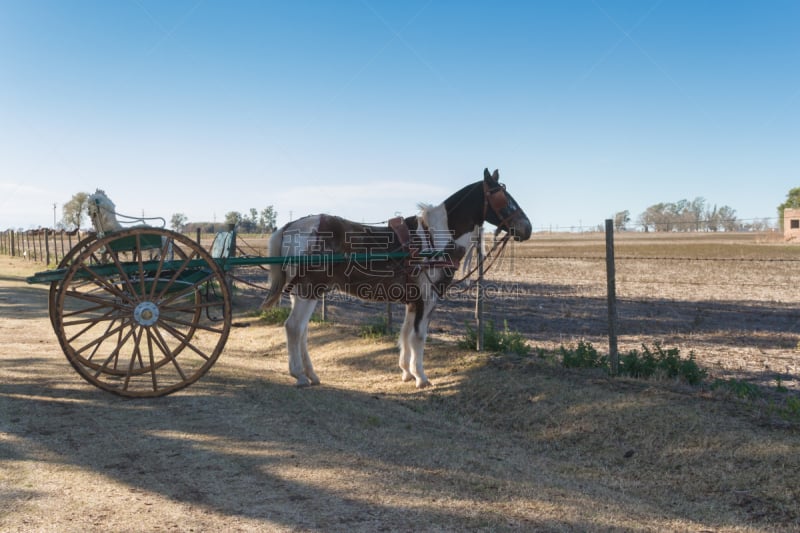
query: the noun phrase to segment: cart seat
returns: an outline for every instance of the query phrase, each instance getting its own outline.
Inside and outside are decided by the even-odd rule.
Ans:
[[[224,231],[216,234],[211,246],[210,253],[213,259],[228,259],[231,255],[231,250],[235,241],[234,231]]]

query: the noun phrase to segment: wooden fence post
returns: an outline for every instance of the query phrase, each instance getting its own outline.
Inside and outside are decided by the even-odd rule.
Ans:
[[[45,250],[44,254],[45,264],[48,265],[50,264],[50,255],[49,236],[49,232],[48,228],[43,230],[44,240],[44,245]]]
[[[476,284],[476,304],[475,311],[477,332],[476,347],[476,351],[481,352],[484,346],[483,314],[484,310],[483,293],[483,278],[484,274],[483,263],[483,227],[481,227],[477,244],[476,251],[478,266],[478,276]]]
[[[60,241],[61,255],[62,259],[66,254],[65,246],[64,241],[64,236],[65,232],[62,228],[59,233]],[[58,262],[58,258],[56,258],[57,263]]]
[[[613,219],[605,219],[606,248],[607,288],[608,316],[609,354],[611,366],[611,375],[617,375],[619,371],[619,361],[617,331],[617,318],[615,270],[613,227]]]

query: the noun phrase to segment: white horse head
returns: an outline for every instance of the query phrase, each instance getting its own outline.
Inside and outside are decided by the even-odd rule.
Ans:
[[[116,231],[123,229],[116,216],[115,205],[108,197],[103,190],[97,189],[95,193],[88,197],[87,202],[87,209],[94,228],[98,235],[102,236],[109,232]]]

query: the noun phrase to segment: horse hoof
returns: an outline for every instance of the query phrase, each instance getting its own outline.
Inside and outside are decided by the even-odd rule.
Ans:
[[[402,377],[402,381],[405,382],[411,381],[415,379],[415,377],[409,372],[405,370],[403,370]]]
[[[434,387],[432,383],[426,379],[427,380],[418,380],[416,386],[418,389],[422,389],[430,387]]]
[[[304,388],[319,384],[319,381],[315,382],[311,381],[307,378],[305,377],[301,377],[303,378],[298,378],[295,384],[296,389],[297,388]]]

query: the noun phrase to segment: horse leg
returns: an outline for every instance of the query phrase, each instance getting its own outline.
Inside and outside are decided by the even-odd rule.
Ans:
[[[317,300],[301,298],[295,295],[291,295],[292,310],[284,325],[286,332],[290,374],[297,379],[296,386],[301,387],[320,384],[319,379],[314,372],[307,349],[307,339],[308,323],[316,306]]]
[[[414,375],[410,371],[411,347],[410,335],[413,333],[415,314],[415,304],[407,304],[406,309],[405,317],[399,333],[399,338],[398,342],[400,351],[399,361],[399,365],[402,370],[402,381],[406,382],[414,379]]]
[[[320,385],[320,380],[314,371],[310,358],[307,341],[308,337],[308,322],[310,319],[310,314],[308,319],[306,320],[301,337],[301,351],[303,367],[303,371],[305,375],[311,383],[311,385]],[[312,315],[316,305],[316,301],[313,301],[314,304],[311,308]]]
[[[426,300],[417,305],[412,322],[413,326],[408,333],[408,341],[410,348],[410,353],[409,370],[416,380],[416,388],[425,388],[432,385],[425,374],[423,367],[423,361],[424,347],[427,336],[427,332],[430,321],[431,314],[436,304],[436,300]]]

